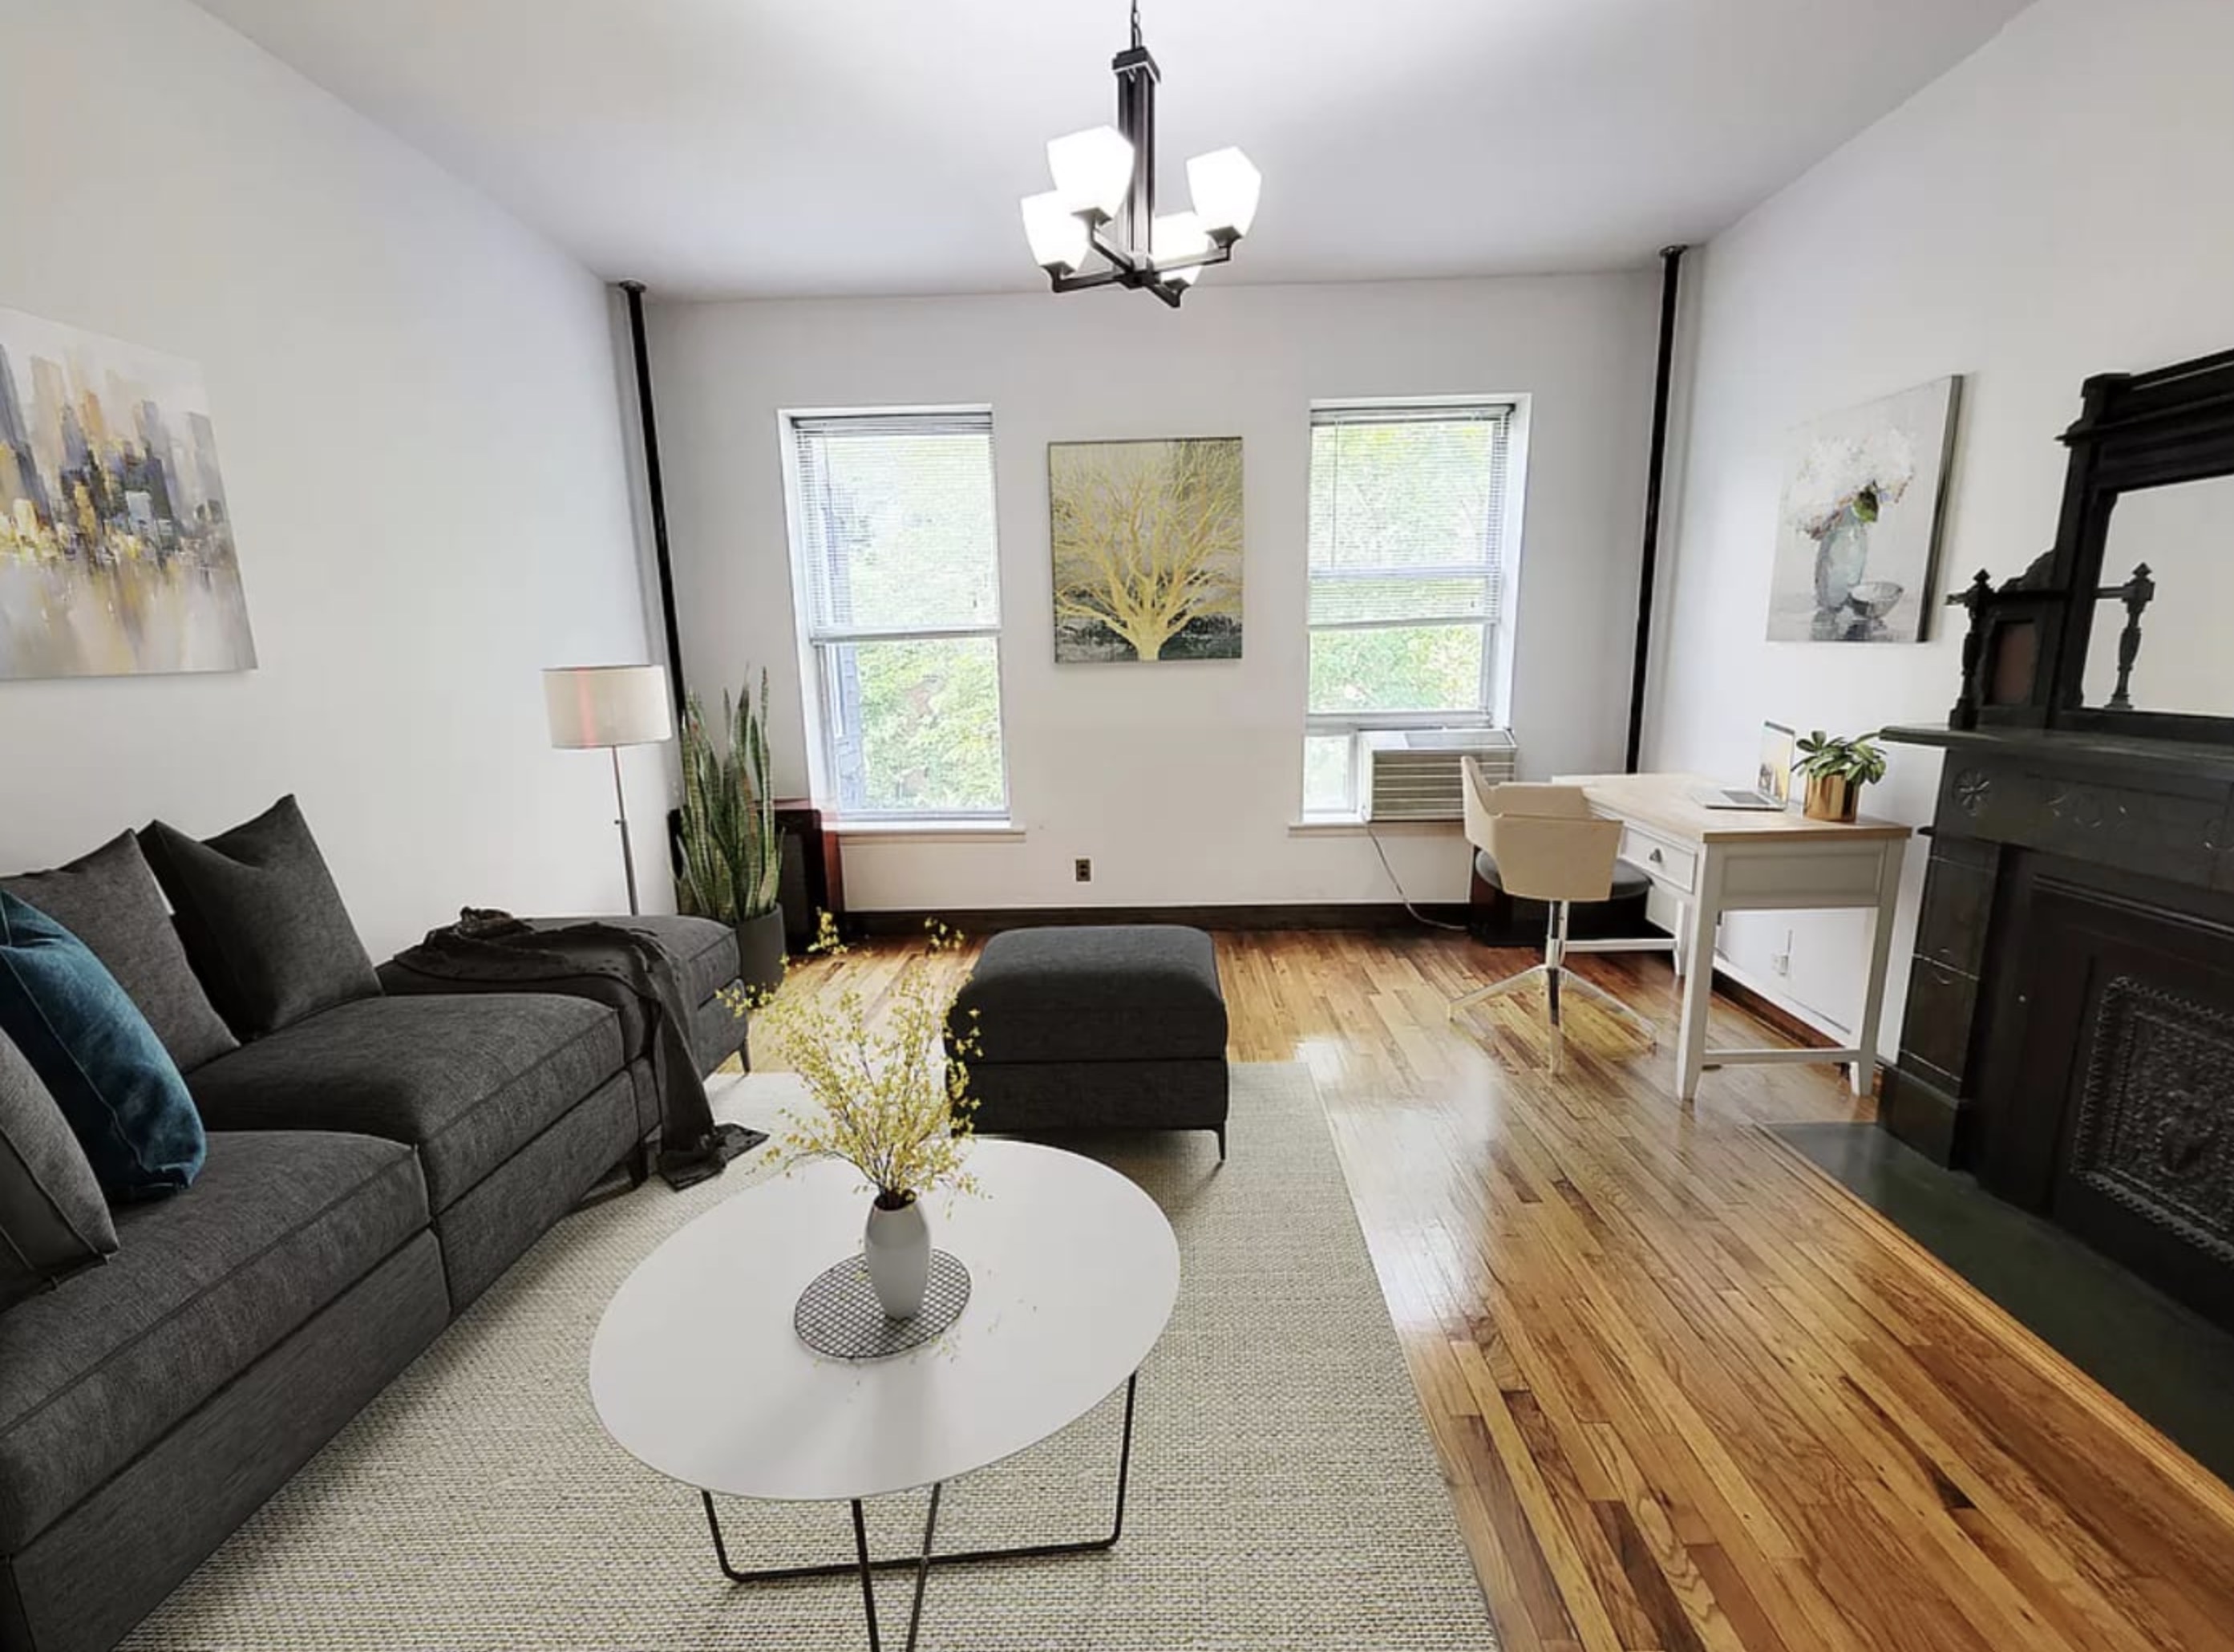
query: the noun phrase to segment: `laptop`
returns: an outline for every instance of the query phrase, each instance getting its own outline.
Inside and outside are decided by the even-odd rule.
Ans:
[[[1750,788],[1713,788],[1696,793],[1694,800],[1708,808],[1747,811],[1784,812],[1788,804],[1794,748],[1794,733],[1790,728],[1770,722],[1764,722],[1760,759],[1754,785]]]

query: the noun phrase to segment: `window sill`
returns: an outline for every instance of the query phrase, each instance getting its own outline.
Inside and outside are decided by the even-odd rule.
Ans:
[[[1326,815],[1301,818],[1289,822],[1288,833],[1290,837],[1366,836],[1370,833],[1386,836],[1441,836],[1462,833],[1463,822],[1458,819],[1368,822],[1361,817]]]
[[[1509,724],[1493,711],[1472,710],[1434,712],[1361,711],[1339,713],[1306,712],[1306,735],[1332,736],[1362,733],[1455,728],[1466,730],[1509,732]]]
[[[993,819],[866,820],[837,820],[825,829],[850,842],[994,842],[1022,840],[1026,830],[1009,820]]]

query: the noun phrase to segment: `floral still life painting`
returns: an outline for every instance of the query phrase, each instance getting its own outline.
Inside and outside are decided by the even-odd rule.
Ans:
[[[1911,643],[1924,640],[1953,437],[1959,380],[1951,376],[1809,422],[1796,431],[1786,467],[1767,636],[1770,641]]]
[[[1243,503],[1241,441],[1238,437],[1049,444],[1049,470],[1056,661],[1060,663],[1238,658],[1242,651]]]
[[[0,308],[0,679],[251,669],[257,663],[207,398],[195,363],[25,314]]]

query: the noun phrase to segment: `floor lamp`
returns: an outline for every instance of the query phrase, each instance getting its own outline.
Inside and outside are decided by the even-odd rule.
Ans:
[[[653,664],[548,669],[543,674],[552,745],[561,749],[605,748],[611,753],[630,913],[634,916],[640,911],[619,752],[620,747],[666,742],[675,735],[666,669]]]

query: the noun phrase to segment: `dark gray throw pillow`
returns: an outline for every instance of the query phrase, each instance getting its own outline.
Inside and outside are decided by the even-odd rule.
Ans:
[[[239,1036],[251,1039],[277,1031],[323,1009],[382,993],[377,976],[300,809],[291,793],[256,819],[201,842],[160,821],[154,822],[139,835],[148,861],[173,906],[186,952],[219,1012]]]
[[[239,1047],[190,965],[160,890],[134,834],[128,832],[61,868],[0,879],[0,888],[56,919],[90,950],[134,1001],[180,1070],[189,1070]]]
[[[82,1268],[97,1263],[119,1247],[113,1221],[84,1152],[55,1100],[27,1060],[8,1038],[0,1035],[0,1307]]]

